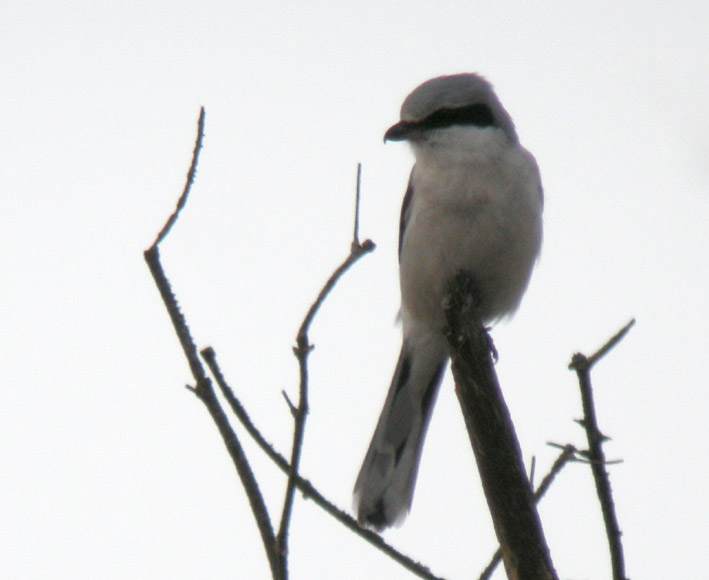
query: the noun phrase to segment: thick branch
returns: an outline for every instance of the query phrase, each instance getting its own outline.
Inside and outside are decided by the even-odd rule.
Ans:
[[[538,487],[534,492],[534,502],[538,504],[553,482],[555,478],[567,463],[575,458],[576,450],[572,445],[567,445],[562,448],[562,451],[553,464],[550,470],[545,476]],[[498,547],[489,564],[481,574],[478,580],[489,580],[494,572],[497,566],[502,559],[502,549]]]
[[[451,284],[446,313],[449,328],[448,343],[456,389],[475,456],[497,537],[501,547],[507,576],[511,580],[557,580],[526,474],[515,432],[495,374],[491,352],[491,341],[475,312],[475,286],[469,276],[461,272]]]

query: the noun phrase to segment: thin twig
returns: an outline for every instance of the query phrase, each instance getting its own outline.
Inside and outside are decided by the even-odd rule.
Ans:
[[[166,236],[178,218],[180,212],[185,205],[191,188],[195,178],[198,162],[199,155],[202,145],[204,135],[205,109],[201,106],[198,122],[197,136],[193,152],[191,164],[187,174],[186,182],[182,193],[178,200],[175,210],[158,234],[154,242],[152,247],[156,247]]]
[[[282,469],[287,472],[289,469],[288,461],[276,451],[272,444],[267,441],[253,423],[245,409],[232,390],[227,383],[216,360],[216,355],[212,347],[207,347],[200,351],[200,352],[216,382],[231,408],[234,413],[252,438],[266,454],[270,458]]]
[[[350,530],[390,557],[405,568],[424,580],[444,580],[429,571],[426,567],[400,552],[386,542],[382,537],[368,529],[361,527],[353,517],[328,500],[305,478],[300,475],[295,475],[295,484],[307,500],[312,500],[315,504]],[[291,473],[290,466],[286,458],[277,451],[265,438],[251,420],[247,412],[226,381],[216,359],[216,354],[210,346],[200,351],[227,402],[238,419],[252,438],[278,468],[287,474]]]
[[[207,380],[202,386],[198,385],[196,393],[198,397],[206,406],[214,422],[217,426],[243,486],[260,533],[274,580],[286,580],[282,575],[282,559],[278,553],[276,541],[268,512],[257,481],[250,466],[245,453],[222,408],[212,388],[211,381]]]
[[[198,162],[204,134],[205,110],[201,106],[197,127],[197,133],[190,166],[182,193],[178,200],[176,208],[158,234],[152,245],[144,252],[144,256],[170,317],[197,385],[204,381],[206,376],[197,355],[197,350],[170,284],[163,270],[160,260],[158,245],[169,232],[176,221],[180,212],[185,205],[195,179]]]
[[[299,364],[299,401],[294,413],[294,431],[290,464],[290,470],[278,534],[276,538],[279,554],[281,555],[285,577],[287,554],[288,533],[301,454],[302,450],[305,426],[308,410],[308,371],[307,362],[308,356],[314,347],[310,344],[308,334],[311,324],[320,307],[339,280],[347,271],[357,261],[364,255],[374,250],[375,246],[371,240],[366,240],[361,245],[357,239],[358,234],[359,206],[360,193],[359,189],[361,172],[358,168],[357,179],[354,238],[351,245],[350,254],[328,279],[315,301],[309,309],[298,331],[294,352]]]
[[[299,363],[299,400],[297,408],[290,404],[290,409],[294,419],[294,431],[288,477],[279,529],[276,538],[279,553],[282,561],[284,578],[287,578],[288,534],[294,499],[297,477],[303,442],[305,425],[308,409],[308,379],[307,356],[313,347],[309,345],[307,335],[298,334],[297,345],[294,350]]]
[[[297,412],[297,408],[296,407],[291,400],[289,396],[285,390],[282,390],[281,392],[291,413],[291,415],[295,418]]]
[[[589,445],[588,455],[604,520],[609,546],[614,580],[626,580],[624,558],[621,535],[613,500],[609,477],[606,467],[606,460],[602,445],[606,438],[598,427],[593,397],[590,372],[593,365],[619,343],[635,322],[634,318],[611,338],[595,353],[589,357],[577,352],[572,358],[569,368],[576,371],[579,382],[584,416],[582,424],[585,429]]]
[[[588,358],[588,366],[591,367],[616,345],[620,342],[634,325],[637,320],[632,319],[612,337],[595,353]]]
[[[373,252],[376,247],[373,241],[368,239],[357,246],[353,248],[350,254],[346,259],[334,272],[323,287],[314,303],[311,306],[303,321],[298,333],[298,338],[303,337],[307,340],[307,333],[314,318],[325,299],[337,282],[347,270],[365,254]]]
[[[548,490],[556,477],[567,463],[575,458],[577,451],[573,445],[567,444],[562,451],[553,464],[550,470],[540,483],[534,493],[534,501],[538,503]]]
[[[362,166],[360,162],[357,165],[356,189],[355,204],[355,216],[354,223],[353,242],[353,246],[359,246],[359,220],[360,198],[361,174],[361,170]]]

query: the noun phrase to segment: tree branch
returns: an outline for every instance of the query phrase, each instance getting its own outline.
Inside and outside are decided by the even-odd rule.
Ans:
[[[158,246],[175,224],[180,212],[185,205],[196,174],[199,152],[202,145],[205,111],[201,107],[196,141],[191,164],[186,183],[175,210],[159,233],[151,247],[144,252],[144,257],[152,274],[190,367],[196,386],[193,391],[206,406],[222,437],[245,490],[262,539],[274,580],[281,580],[279,562],[275,538],[266,506],[255,478],[240,444],[217,400],[210,381],[205,372],[199,359],[194,341],[161,264]]]
[[[370,530],[359,526],[356,520],[347,513],[325,498],[306,478],[296,474],[294,479],[296,487],[302,492],[304,497],[311,500],[319,507],[350,530],[364,539],[407,569],[425,580],[444,580],[429,571],[426,567],[400,552],[385,542],[382,537]],[[252,422],[247,412],[226,381],[217,362],[214,350],[210,347],[200,351],[225,398],[235,415],[253,439],[277,467],[287,474],[291,473],[290,465],[285,457],[276,451]]]
[[[349,255],[330,277],[324,285],[315,301],[309,309],[299,329],[296,339],[296,345],[293,350],[299,364],[299,402],[294,413],[294,430],[289,475],[279,529],[276,539],[284,568],[284,578],[287,556],[288,530],[291,516],[297,477],[302,449],[306,419],[308,411],[308,369],[307,362],[308,356],[314,347],[309,341],[308,333],[315,316],[329,294],[343,275],[364,255],[371,252],[375,249],[375,244],[370,240],[365,240],[361,245],[358,240],[361,164],[358,164],[356,189],[356,197],[353,239]]]
[[[154,246],[145,252],[145,257],[173,323],[174,328],[189,364],[196,382],[195,393],[206,406],[222,437],[244,487],[262,539],[274,578],[278,578],[279,560],[276,549],[276,541],[267,510],[256,481],[242,448],[235,434],[231,429],[214,393],[210,380],[206,375],[197,355],[194,342],[160,262],[158,248]]]
[[[195,178],[198,163],[199,155],[202,146],[204,134],[205,112],[205,108],[201,106],[198,121],[198,129],[191,164],[187,174],[186,182],[181,195],[178,200],[175,210],[158,234],[151,248],[155,248],[167,235],[177,220],[181,211],[185,205]]]
[[[527,477],[513,425],[501,392],[493,366],[491,341],[475,312],[476,294],[474,281],[464,273],[460,273],[450,285],[446,309],[448,347],[458,396],[477,463],[496,534],[501,548],[507,576],[511,580],[557,580]]]
[[[544,496],[558,474],[568,462],[575,459],[575,455],[577,451],[574,446],[569,444],[563,447],[562,451],[553,464],[549,472],[547,473],[534,493],[534,502],[539,503],[543,496]],[[489,564],[481,574],[478,580],[489,580],[494,572],[497,566],[502,559],[502,549],[498,547]]]
[[[623,550],[621,539],[622,534],[618,523],[613,500],[609,477],[605,467],[607,462],[602,447],[607,438],[600,430],[597,423],[590,373],[592,367],[616,345],[620,342],[635,323],[634,318],[595,353],[589,357],[577,352],[572,358],[569,369],[574,370],[578,377],[584,415],[584,419],[580,422],[585,429],[589,445],[588,455],[604,520],[609,546],[613,575],[613,580],[626,580]]]

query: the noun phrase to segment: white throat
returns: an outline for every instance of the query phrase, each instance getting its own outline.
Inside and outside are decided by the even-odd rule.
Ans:
[[[448,165],[460,163],[471,164],[488,163],[493,159],[510,150],[513,146],[503,131],[496,127],[456,126],[430,131],[421,140],[412,140],[410,143],[418,165],[441,164]]]

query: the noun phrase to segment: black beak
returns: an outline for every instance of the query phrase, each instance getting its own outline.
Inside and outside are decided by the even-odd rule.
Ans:
[[[415,130],[416,126],[414,123],[403,121],[401,121],[390,127],[386,132],[384,136],[384,142],[389,141],[403,141],[408,139],[411,133]]]

